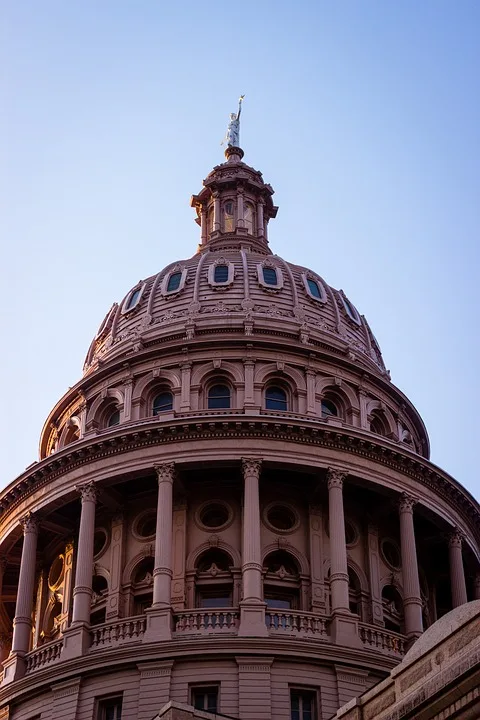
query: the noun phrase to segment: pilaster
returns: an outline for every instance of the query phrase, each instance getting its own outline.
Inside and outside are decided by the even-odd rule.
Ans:
[[[324,614],[326,610],[323,565],[324,558],[323,543],[323,518],[321,506],[316,505],[309,505],[309,540],[310,554],[311,576],[311,607],[312,611]]]
[[[381,595],[380,578],[379,549],[379,540],[378,527],[369,521],[367,532],[367,555],[371,597],[371,623],[384,626],[382,599]]]
[[[173,516],[173,571],[171,601],[172,607],[174,611],[179,611],[185,609],[186,593],[186,580],[185,576],[186,568],[186,544],[187,522],[187,506],[185,501],[174,505]]]
[[[51,686],[52,695],[51,714],[52,720],[76,720],[81,678],[75,678]]]
[[[164,661],[139,663],[137,667],[140,673],[138,711],[137,720],[151,720],[158,709],[170,700],[170,694],[171,676],[174,660],[168,660]]]
[[[271,669],[274,659],[273,657],[243,656],[236,658],[238,666],[239,710],[239,717],[243,720],[271,720]]]
[[[123,512],[119,512],[112,516],[111,523],[111,575],[109,591],[107,602],[106,617],[107,621],[116,619],[124,615],[124,601],[121,588],[122,586],[122,572],[124,565],[125,543],[125,520]]]

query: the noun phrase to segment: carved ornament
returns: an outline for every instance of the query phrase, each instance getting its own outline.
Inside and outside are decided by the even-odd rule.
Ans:
[[[23,530],[24,535],[28,533],[33,533],[37,534],[39,529],[39,522],[37,517],[33,512],[29,512],[19,520]]]
[[[343,488],[343,483],[348,474],[349,473],[345,470],[329,467],[327,471],[327,477],[328,489],[337,488]]]
[[[80,494],[81,498],[81,502],[91,502],[96,503],[99,493],[98,489],[93,482],[89,482],[84,484],[75,486],[75,490]]]
[[[169,463],[163,463],[154,465],[154,468],[157,474],[158,483],[166,482],[173,483],[175,475],[175,465],[174,461]]]
[[[417,502],[417,499],[407,493],[402,493],[401,497],[399,501],[399,512],[408,512],[412,513],[414,507]]]
[[[242,469],[244,477],[250,476],[254,476],[258,479],[260,476],[262,463],[262,459],[246,458],[242,458]]]

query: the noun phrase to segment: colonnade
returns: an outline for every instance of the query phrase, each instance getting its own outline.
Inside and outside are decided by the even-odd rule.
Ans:
[[[262,586],[262,554],[260,532],[261,527],[259,489],[262,461],[255,458],[242,458],[242,472],[244,481],[242,575],[243,598],[240,604],[240,635],[259,636],[267,634]],[[163,639],[171,636],[172,528],[175,463],[155,464],[158,486],[155,556],[153,579],[153,605],[147,612],[147,635],[152,639]],[[96,504],[99,492],[93,482],[76,487],[81,499],[81,510],[74,590],[72,624],[65,632],[66,637],[80,627],[87,632],[90,621]],[[343,499],[343,484],[348,472],[337,468],[328,468],[327,475],[330,538],[330,580],[332,617],[339,614],[347,617],[349,612],[349,585]],[[36,570],[36,554],[39,523],[35,515],[30,513],[21,520],[24,534],[13,633],[11,656],[23,657],[29,650],[32,625],[32,609]],[[422,605],[413,518],[415,499],[403,493],[398,504],[404,598],[405,634],[413,639],[422,633]],[[462,557],[462,534],[457,530],[448,538],[453,607],[459,606],[467,601],[464,567]]]

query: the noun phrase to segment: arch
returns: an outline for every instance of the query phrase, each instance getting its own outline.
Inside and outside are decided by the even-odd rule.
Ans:
[[[92,575],[94,576],[96,575],[100,577],[103,577],[107,582],[109,588],[110,588],[111,580],[111,575],[109,570],[95,563],[94,566]]]
[[[343,380],[339,383],[335,377],[321,377],[317,377],[316,388],[316,394],[320,395],[323,397],[327,391],[337,395],[343,400],[347,407],[355,410],[359,412],[360,406],[359,399],[357,394],[351,386]]]
[[[202,562],[210,555],[212,556],[212,560],[218,568],[223,571],[229,571],[235,565],[232,556],[227,551],[211,545],[210,548],[199,555],[196,560],[195,567],[198,572],[208,572],[209,567],[201,571],[199,567]],[[227,567],[223,569],[223,558],[225,558]]]
[[[227,553],[233,559],[233,568],[240,568],[242,564],[240,553],[231,546],[219,539],[215,544],[208,541],[203,543],[190,552],[186,561],[186,572],[194,572],[199,558],[204,552],[213,548],[217,548]]]
[[[62,603],[60,597],[54,592],[49,599],[43,617],[41,625],[41,630],[45,638],[45,641],[48,642],[53,629],[54,618],[62,613]],[[54,612],[59,609],[61,612]]]
[[[122,391],[116,388],[110,388],[103,393],[99,394],[92,403],[87,412],[87,424],[94,422],[100,423],[105,409],[113,404],[117,404],[117,408],[120,412],[122,420],[124,401],[124,395]]]
[[[211,362],[199,365],[192,370],[191,381],[191,386],[199,385],[203,385],[210,380],[212,376],[226,377],[234,385],[238,384],[243,385],[244,383],[243,367],[234,363],[222,360],[219,367],[215,368]]]
[[[146,558],[150,557],[154,558],[154,551],[153,546],[149,550],[149,546],[145,546],[144,550],[133,557],[125,567],[123,571],[122,578],[122,585],[127,585],[132,583],[135,570],[138,565]]]
[[[281,550],[284,551],[292,556],[299,568],[300,575],[310,575],[310,568],[309,563],[305,556],[301,552],[291,545],[285,547],[279,546],[278,541],[265,546],[262,555],[262,565],[263,565],[267,556],[274,552]]]
[[[347,567],[353,571],[357,577],[359,581],[360,587],[361,592],[370,592],[369,582],[365,573],[361,567],[353,560],[349,556],[347,559]]]
[[[256,370],[254,381],[255,384],[264,384],[272,379],[282,378],[287,383],[288,379],[293,382],[295,391],[301,391],[306,392],[306,381],[303,373],[296,368],[286,365],[286,364],[280,368],[277,363],[270,363]]]
[[[391,435],[397,436],[397,423],[391,410],[382,402],[376,399],[370,399],[367,404],[366,409],[367,417],[378,413],[378,416],[381,422],[385,425],[386,435],[393,434]]]
[[[71,443],[81,438],[81,422],[79,416],[72,415],[66,422],[63,427],[60,433],[58,440],[58,444],[57,449],[62,448]]]
[[[136,382],[132,394],[132,402],[143,399],[153,391],[155,387],[163,385],[169,385],[172,392],[181,390],[181,377],[174,371],[172,370],[160,369],[158,377],[153,376],[153,372],[145,375]]]

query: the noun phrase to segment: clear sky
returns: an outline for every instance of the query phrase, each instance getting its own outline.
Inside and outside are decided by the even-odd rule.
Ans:
[[[480,406],[479,359],[480,93],[480,3],[476,0],[378,0],[205,2],[145,0],[2,0],[0,12],[1,153],[0,188],[2,257],[1,488],[37,458],[39,432],[49,411],[65,390],[79,379],[87,348],[107,310],[139,280],[153,274],[172,261],[194,254],[199,237],[189,199],[213,166],[224,160],[220,143],[240,93],[246,93],[240,134],[246,162],[261,170],[275,189],[279,213],[270,230],[270,246],[284,258],[313,268],[334,287],[342,288],[368,320],[379,341],[393,380],[420,410],[430,434],[433,460],[480,497],[477,438]]]

